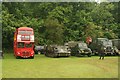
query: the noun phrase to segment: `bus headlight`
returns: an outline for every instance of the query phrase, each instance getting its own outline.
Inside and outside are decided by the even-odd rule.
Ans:
[[[35,53],[30,53],[33,55]]]
[[[16,53],[19,55],[20,53],[21,52]]]

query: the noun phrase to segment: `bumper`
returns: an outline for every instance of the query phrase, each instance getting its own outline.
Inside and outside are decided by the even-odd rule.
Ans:
[[[89,55],[93,54],[89,52],[86,52],[82,53],[78,53],[81,55]]]
[[[29,55],[31,56],[21,56],[19,57],[25,58],[34,57],[34,55]]]
[[[71,56],[71,53],[56,53],[57,56]]]
[[[92,52],[90,51],[79,51],[79,54],[85,55],[92,54]]]
[[[106,54],[112,54],[110,55],[114,54],[114,51],[112,50],[108,51],[106,50],[103,52]]]
[[[20,53],[22,54],[17,54],[16,56],[24,58],[34,57],[34,54],[28,54]]]

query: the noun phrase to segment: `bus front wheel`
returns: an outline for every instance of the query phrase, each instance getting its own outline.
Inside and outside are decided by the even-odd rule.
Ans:
[[[30,59],[34,59],[34,56],[33,56],[31,57],[30,58]]]
[[[19,59],[21,57],[17,56],[16,55],[16,59]]]

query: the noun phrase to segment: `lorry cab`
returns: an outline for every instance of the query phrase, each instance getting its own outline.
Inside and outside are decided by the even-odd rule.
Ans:
[[[114,52],[112,42],[113,41],[109,40],[107,41],[103,41],[102,47],[103,45],[104,49],[104,53],[110,55],[114,55]]]
[[[114,53],[112,41],[106,38],[97,38],[88,46],[91,48],[95,55],[97,55],[101,53],[105,53],[107,55],[113,55]]]
[[[113,46],[114,48],[114,52],[116,55],[120,55],[120,39],[112,39]]]

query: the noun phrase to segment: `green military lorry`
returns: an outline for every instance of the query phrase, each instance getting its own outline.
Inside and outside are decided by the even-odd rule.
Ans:
[[[69,47],[67,46],[53,45],[47,45],[45,48],[45,56],[52,57],[61,57],[62,56],[67,57],[71,56],[71,53]]]
[[[113,44],[112,46],[112,41],[106,38],[97,38],[93,40],[93,41],[89,46],[95,55],[97,55],[101,53],[105,53],[107,55],[116,55],[114,53]]]
[[[65,44],[65,45],[69,46],[69,47],[71,50],[71,55],[74,56],[79,56],[77,57],[82,56],[88,55],[86,56],[91,57],[92,53],[91,49],[89,48],[88,48],[87,44],[82,41],[71,41]]]
[[[120,55],[120,39],[112,39],[112,42],[114,47],[114,51],[116,55]]]

